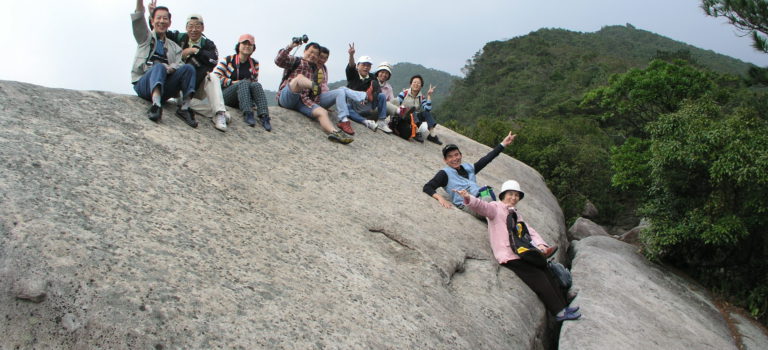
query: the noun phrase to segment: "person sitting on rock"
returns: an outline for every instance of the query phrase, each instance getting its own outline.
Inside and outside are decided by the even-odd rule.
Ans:
[[[354,43],[351,43],[348,50],[349,58],[345,71],[347,82],[347,87],[355,91],[365,91],[368,95],[365,103],[359,103],[355,101],[348,101],[349,115],[349,119],[362,124],[375,132],[379,127],[383,130],[390,129],[386,125],[386,95],[381,93],[376,77],[371,73],[372,61],[369,56],[360,56],[356,62],[354,56],[356,52]],[[347,132],[352,129],[348,120],[341,120],[338,126]],[[376,121],[367,119],[368,116],[376,116]]]
[[[195,85],[196,92],[190,106],[193,111],[211,118],[215,128],[223,132],[226,130],[230,117],[226,109],[219,80],[212,72],[218,58],[218,52],[215,43],[204,35],[204,21],[202,16],[198,14],[193,14],[187,17],[186,33],[168,30],[166,34],[168,38],[182,47],[182,61],[194,67],[196,72]]]
[[[146,116],[151,120],[157,122],[162,118],[162,103],[171,97],[175,97],[182,93],[182,103],[175,113],[190,126],[196,128],[198,124],[190,108],[190,103],[195,91],[195,68],[191,65],[182,63],[182,50],[180,46],[166,37],[166,33],[171,24],[171,14],[166,6],[155,7],[156,0],[151,1],[153,9],[150,14],[150,20],[154,30],[150,30],[149,25],[144,18],[144,9],[142,0],[137,0],[135,11],[131,15],[133,34],[137,44],[137,48],[131,72],[133,87],[138,96],[152,102]]]
[[[340,87],[331,91],[328,86],[328,70],[325,64],[328,60],[330,52],[328,48],[321,46],[317,61],[317,70],[314,78],[320,86],[319,106],[328,109],[335,105],[337,112],[337,118],[341,120],[347,120],[350,114],[350,110],[346,101],[353,101],[359,104],[365,100],[367,96],[366,92],[352,90],[346,87]]]
[[[238,39],[235,49],[235,54],[226,57],[219,62],[214,72],[219,78],[223,90],[224,102],[230,106],[237,107],[242,111],[244,122],[253,128],[256,124],[256,119],[254,115],[254,109],[261,125],[267,132],[272,130],[267,100],[262,85],[258,82],[259,62],[251,57],[255,49],[255,38],[250,34],[242,34]]]
[[[492,150],[474,164],[466,163],[462,163],[462,154],[457,145],[453,144],[446,145],[442,150],[444,161],[447,166],[435,174],[423,187],[423,192],[436,199],[443,207],[448,208],[455,206],[481,219],[482,217],[464,205],[463,199],[452,190],[466,189],[474,196],[479,196],[481,192],[487,189],[487,187],[480,187],[477,183],[476,175],[501,153],[503,149],[513,142],[516,137],[510,130],[508,135]],[[437,193],[437,189],[443,187],[451,199],[450,201],[446,200],[443,196]]]
[[[394,90],[389,81],[392,75],[392,66],[387,62],[385,61],[380,63],[376,69],[375,74],[380,89],[380,93],[384,95],[386,99],[386,104],[385,108],[386,112],[386,116],[394,116],[398,110],[397,102],[398,103],[394,94]],[[384,120],[380,119],[377,123],[378,129],[383,131],[388,134],[393,132]]]
[[[437,87],[430,85],[426,98],[422,95],[422,88],[424,84],[422,76],[418,75],[414,75],[410,80],[410,87],[398,94],[397,98],[401,109],[406,111],[413,108],[415,113],[415,121],[416,125],[425,124],[419,128],[421,130],[426,129],[426,131],[420,132],[416,135],[415,140],[419,142],[423,142],[424,138],[423,134],[428,132],[427,140],[442,146],[442,143],[434,132],[434,128],[437,124],[434,118],[431,114],[432,106],[432,95]]]
[[[555,253],[557,246],[548,246],[535,229],[526,223],[516,208],[517,203],[524,198],[525,194],[520,188],[519,183],[512,179],[503,183],[498,201],[485,202],[472,195],[465,189],[452,190],[462,198],[464,204],[476,212],[486,217],[488,222],[489,241],[495,257],[499,264],[511,270],[527,285],[533,290],[551,314],[555,316],[557,321],[572,320],[578,319],[581,315],[578,311],[580,307],[568,307],[569,297],[560,286],[547,266],[546,259]]]
[[[317,119],[321,127],[328,135],[330,141],[348,144],[354,141],[352,136],[336,129],[331,121],[327,110],[319,105],[320,86],[316,81],[316,73],[317,67],[315,62],[319,53],[319,44],[312,42],[305,46],[303,57],[295,57],[290,55],[291,50],[301,45],[301,41],[292,40],[291,44],[279,50],[275,62],[277,66],[283,68],[285,78],[281,83],[277,93],[278,104],[282,107],[298,111],[308,117]]]

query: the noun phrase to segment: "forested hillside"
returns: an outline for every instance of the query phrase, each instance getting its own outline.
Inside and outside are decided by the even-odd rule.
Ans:
[[[519,136],[505,151],[540,171],[560,203],[569,222],[579,216],[587,200],[595,204],[601,213],[595,220],[606,225],[636,224],[642,216],[650,224],[640,235],[644,254],[682,269],[729,301],[742,306],[765,324],[768,320],[768,218],[765,214],[768,207],[768,94],[764,80],[755,79],[749,64],[627,26],[606,27],[595,33],[578,33],[557,29],[544,29],[509,41],[488,43],[465,67],[466,78],[457,81],[447,101],[436,111],[447,126],[487,145],[496,144],[510,129]]]
[[[605,84],[612,74],[625,72],[631,68],[644,67],[652,58],[683,58],[718,72],[744,76],[752,65],[736,59],[705,50],[646,31],[628,26],[608,26],[595,33],[584,33],[558,29],[542,29],[524,36],[504,41],[489,42],[469,62],[464,70],[466,77],[455,84],[448,99],[435,112],[444,120],[454,120],[464,126],[474,125],[479,118],[486,117],[503,120],[523,117],[550,116],[560,114],[589,89]]]

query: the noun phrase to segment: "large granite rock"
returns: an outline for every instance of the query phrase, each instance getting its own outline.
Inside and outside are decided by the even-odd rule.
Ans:
[[[198,129],[189,128],[167,107],[159,125],[145,119],[148,103],[134,96],[46,88],[17,82],[0,82],[0,313],[0,348],[59,348],[166,349],[189,348],[491,349],[547,349],[545,309],[534,294],[508,269],[499,269],[489,249],[485,224],[456,209],[446,210],[420,191],[422,186],[443,164],[439,146],[406,141],[357,126],[357,140],[348,146],[328,142],[316,122],[284,109],[271,108],[274,132],[245,126],[237,109],[229,132],[215,131],[209,120],[202,120]],[[518,179],[527,194],[519,209],[548,242],[566,245],[562,211],[537,171],[503,154],[478,176],[481,183],[499,186],[505,179]],[[460,145],[466,160],[475,161],[490,149],[438,126],[442,140]]]
[[[609,237],[593,236],[572,243],[575,256],[571,266],[575,286],[580,292],[574,303],[580,305],[583,316],[580,320],[565,322],[562,327],[559,342],[559,350],[668,349],[737,349],[725,320],[704,289],[674,274],[660,266],[650,263],[638,253],[636,247]]]
[[[587,237],[594,236],[604,236],[608,237],[609,235],[604,228],[599,225],[588,219],[583,217],[579,217],[572,225],[567,232],[567,236],[569,240],[578,240],[583,239]]]

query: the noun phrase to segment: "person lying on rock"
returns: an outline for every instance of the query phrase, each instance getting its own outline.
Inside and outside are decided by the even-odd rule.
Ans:
[[[256,124],[255,111],[261,125],[267,132],[272,130],[269,114],[268,105],[262,85],[258,82],[259,62],[251,57],[255,49],[255,37],[250,34],[242,34],[238,39],[235,49],[235,54],[226,57],[219,62],[214,72],[219,78],[223,91],[224,101],[227,105],[240,108],[245,123],[253,128]]]
[[[295,57],[290,55],[290,51],[301,45],[301,40],[292,40],[291,44],[279,50],[274,64],[284,69],[284,79],[281,83],[277,93],[278,105],[284,108],[295,110],[310,118],[317,119],[321,127],[328,135],[330,141],[346,144],[353,142],[352,136],[336,129],[330,120],[328,111],[319,105],[320,86],[317,82],[317,70],[316,61],[319,53],[320,45],[314,42],[306,44],[302,57]]]
[[[523,199],[525,195],[517,181],[511,180],[505,182],[502,186],[498,201],[488,202],[483,201],[472,195],[465,189],[458,190],[453,189],[454,193],[461,197],[464,204],[487,219],[490,244],[494,255],[499,264],[511,270],[527,285],[535,292],[550,313],[555,316],[557,321],[572,320],[578,319],[581,315],[578,311],[579,307],[568,307],[568,302],[576,295],[568,295],[560,286],[547,266],[546,259],[557,250],[556,246],[550,247],[533,228],[526,223],[516,208],[519,201]]]
[[[190,103],[195,91],[195,68],[191,65],[182,63],[182,50],[180,46],[165,36],[171,24],[171,14],[167,7],[155,6],[157,0],[152,0],[151,5],[153,9],[150,14],[153,30],[150,30],[148,22],[144,18],[144,9],[142,0],[137,0],[135,11],[131,15],[133,34],[137,44],[137,49],[131,71],[132,83],[135,91],[139,97],[152,102],[147,114],[148,119],[157,122],[162,118],[162,103],[171,97],[175,97],[182,93],[182,102],[175,114],[190,126],[196,128],[198,124],[190,108]]]
[[[436,199],[444,208],[451,208],[455,206],[481,219],[482,217],[464,205],[462,198],[452,190],[466,189],[473,196],[478,197],[482,191],[487,191],[491,192],[487,186],[481,187],[477,184],[476,175],[503,151],[503,149],[513,142],[516,136],[510,132],[493,150],[473,164],[467,163],[462,163],[462,154],[457,145],[453,144],[446,145],[442,150],[444,161],[447,166],[441,170],[423,186],[423,192]],[[439,187],[443,187],[450,197],[450,202],[436,192]],[[495,200],[495,196],[491,196],[483,197],[485,201]]]

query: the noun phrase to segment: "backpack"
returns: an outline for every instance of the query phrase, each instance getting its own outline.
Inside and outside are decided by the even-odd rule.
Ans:
[[[401,109],[401,114],[393,116],[391,119],[389,126],[393,131],[393,133],[397,135],[406,140],[408,140],[416,136],[418,128],[415,122],[415,107],[413,107],[408,110],[404,112]]]

